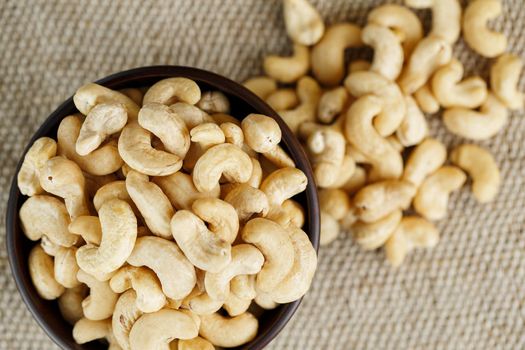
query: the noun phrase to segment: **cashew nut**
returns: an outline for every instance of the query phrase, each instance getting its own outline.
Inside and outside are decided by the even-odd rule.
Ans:
[[[212,314],[220,309],[224,305],[225,300],[218,300],[212,299],[206,292],[197,291],[194,295],[193,291],[188,297],[183,300],[182,306],[186,307],[194,313],[200,316],[203,315],[208,315]]]
[[[306,0],[283,0],[283,10],[285,26],[289,37],[295,42],[302,45],[310,46],[316,44],[322,37],[325,29],[323,20],[317,10]]]
[[[136,216],[139,217],[140,213],[138,209],[129,194],[127,190],[125,181],[119,180],[121,181],[114,181],[104,185],[98,189],[93,198],[93,203],[96,210],[100,210],[101,206],[105,203],[112,199],[119,199],[124,201],[128,203],[131,207]]]
[[[351,200],[347,193],[343,190],[339,189],[323,189],[319,191],[319,203],[321,211],[322,211],[330,215],[337,220],[341,220],[345,216],[347,215],[350,210],[352,206]]]
[[[235,209],[237,213],[239,221],[243,223],[249,220],[254,215],[267,216],[269,209],[269,203],[265,193],[258,189],[252,187],[246,184],[236,184],[233,188],[225,197],[225,201],[231,204]]]
[[[455,107],[476,108],[480,106],[487,98],[487,89],[485,81],[480,76],[471,77],[461,81],[463,74],[463,66],[461,62],[454,58],[446,65],[436,71],[432,79],[432,90],[437,101],[445,108]]]
[[[254,339],[257,334],[258,328],[258,321],[251,313],[247,312],[232,318],[223,316],[217,313],[201,316],[201,325],[199,335],[208,340],[216,346],[231,348],[242,345]]]
[[[130,350],[129,335],[132,327],[136,320],[142,316],[143,312],[138,308],[136,303],[137,299],[136,291],[132,290],[128,290],[121,294],[118,298],[112,318],[112,329],[116,340],[123,350]]]
[[[413,98],[416,100],[419,107],[423,112],[431,114],[437,113],[439,111],[440,107],[439,103],[431,90],[428,81],[427,83],[414,92]]]
[[[75,287],[66,289],[62,295],[58,299],[58,304],[60,312],[63,318],[69,323],[73,325],[80,319],[83,317],[82,301],[86,296],[88,292],[88,288],[82,284]]]
[[[250,299],[250,300],[255,298],[257,293],[255,287],[256,279],[256,275],[238,275],[233,278],[230,283],[231,293],[242,299]]]
[[[483,140],[491,138],[501,130],[507,122],[508,116],[508,111],[505,105],[493,94],[489,93],[487,98],[478,111],[457,107],[446,110],[443,114],[443,120],[445,125],[449,131],[459,136],[474,140]]]
[[[265,154],[277,146],[281,140],[281,129],[275,120],[264,115],[252,113],[242,120],[241,125],[247,143],[254,151]]]
[[[77,344],[84,344],[98,339],[109,338],[111,333],[111,322],[108,320],[91,320],[87,318],[80,318],[74,325],[72,333],[73,334],[73,338]]]
[[[119,92],[127,96],[139,106],[142,106],[142,102],[144,93],[143,94],[143,89],[135,88],[127,88],[119,90]]]
[[[31,279],[39,296],[47,300],[52,300],[57,298],[66,290],[63,286],[55,280],[54,273],[54,262],[52,257],[46,254],[40,245],[36,245],[32,249],[29,255],[28,265]]]
[[[352,194],[364,186],[367,182],[367,178],[368,174],[364,168],[356,165],[351,177],[342,185],[341,189],[345,190],[348,194]]]
[[[228,243],[233,243],[238,233],[239,227],[239,220],[235,209],[233,206],[226,202],[217,198],[199,198],[193,202],[192,207],[193,212],[208,224],[209,229],[216,235]]]
[[[190,130],[196,126],[205,123],[213,122],[212,117],[205,112],[199,108],[193,105],[186,103],[182,102],[178,102],[170,106],[171,111],[176,114],[179,118],[183,120],[188,130]]]
[[[356,163],[350,154],[346,154],[343,159],[343,161],[340,167],[337,178],[333,184],[325,188],[331,189],[335,189],[339,188],[344,187],[347,182],[350,181],[356,170]]]
[[[370,70],[381,75],[389,80],[394,81],[399,75],[403,66],[404,54],[400,41],[396,35],[389,28],[375,24],[369,24],[363,29],[361,34],[363,43],[374,48],[374,58]]]
[[[263,68],[265,72],[269,77],[273,78],[282,83],[291,83],[296,81],[308,72],[310,65],[310,56],[309,49],[305,46],[298,44],[294,44],[294,54],[289,57],[285,57],[273,55],[268,56],[264,59]]]
[[[225,94],[220,91],[208,91],[203,93],[197,105],[200,109],[207,113],[230,113],[230,103],[228,98]]]
[[[524,104],[525,94],[518,90],[519,79],[522,70],[523,64],[520,58],[513,54],[502,54],[492,66],[490,72],[490,83],[492,90],[497,97],[504,102],[509,109],[519,110],[523,109]]]
[[[79,267],[77,263],[75,255],[76,255],[77,249],[75,246],[67,248],[61,247],[58,249],[54,257],[54,276],[56,281],[62,285],[67,288],[74,288],[80,284],[76,277]]]
[[[300,104],[295,108],[291,110],[279,111],[278,112],[281,117],[286,123],[292,132],[296,133],[299,127],[303,122],[314,121],[316,115],[318,103],[322,92],[320,87],[316,80],[308,76],[300,78],[297,84],[296,89]]]
[[[295,201],[290,199],[286,199],[280,206],[280,210],[276,210],[272,211],[271,215],[268,215],[268,218],[274,221],[282,226],[286,228],[292,226],[300,228],[304,225],[305,221],[305,215],[303,207]]]
[[[487,27],[487,22],[499,16],[502,11],[502,3],[498,0],[483,0],[481,1],[471,1],[467,7],[464,14],[462,27],[465,41],[472,49],[481,55],[487,57],[495,57],[504,53],[507,47],[507,39],[504,34],[491,30]]]
[[[145,266],[151,269],[155,272],[161,283],[164,294],[168,297],[174,299],[182,299],[190,293],[195,285],[196,279],[195,268],[187,259],[179,248],[176,243],[158,237],[148,236],[137,238],[137,240],[134,248],[127,262],[133,266]]]
[[[313,133],[308,137],[307,144],[308,150],[310,154],[317,186],[326,187],[331,185],[337,180],[345,155],[345,151],[346,141],[342,133],[330,130],[321,130]]]
[[[84,115],[88,115],[93,108],[99,104],[110,103],[119,103],[124,105],[127,111],[128,119],[132,120],[136,120],[139,111],[139,107],[132,99],[120,92],[112,90],[103,86],[93,83],[88,83],[78,89],[73,97],[73,101],[78,110]]]
[[[394,210],[389,214],[376,222],[370,223],[359,221],[351,226],[351,233],[354,240],[365,250],[373,250],[382,246],[390,237],[403,218],[401,210]]]
[[[229,316],[234,317],[242,314],[248,310],[252,302],[252,299],[242,299],[238,297],[232,293],[230,293],[224,303],[223,308],[227,312]]]
[[[296,168],[282,168],[273,172],[266,177],[261,184],[260,190],[266,194],[270,207],[270,214],[279,210],[284,201],[291,198],[297,194],[305,190],[308,182],[306,175],[300,170]]]
[[[259,76],[248,79],[242,84],[246,88],[262,99],[266,99],[269,95],[277,90],[277,82],[273,79],[269,77],[263,76]]]
[[[426,248],[434,247],[439,242],[439,233],[437,229],[433,224],[422,218],[413,216],[407,216],[402,219],[398,226],[385,244],[385,251],[386,257],[392,266],[396,267],[400,265],[408,253],[415,248],[421,247]]]
[[[81,236],[86,243],[99,246],[101,242],[102,234],[102,230],[99,218],[95,216],[80,216],[71,221],[68,227],[69,232]]]
[[[82,302],[83,313],[86,318],[92,320],[104,320],[112,316],[116,302],[118,298],[118,294],[114,293],[110,287],[108,281],[103,282],[98,280],[94,277],[81,269],[77,272],[77,278],[79,282],[84,283],[90,288],[90,294]]]
[[[402,179],[411,183],[417,187],[419,187],[426,177],[435,171],[443,165],[446,159],[447,154],[445,146],[439,141],[431,138],[427,138],[412,151],[407,161]]]
[[[299,104],[299,99],[295,90],[290,88],[283,88],[275,91],[270,94],[266,97],[265,101],[272,109],[277,110],[286,110],[294,108]]]
[[[54,257],[62,246],[51,241],[46,235],[42,235],[40,242],[40,245],[47,255],[52,256]],[[70,231],[71,233],[75,233],[76,234],[75,232]]]
[[[432,7],[432,28],[430,32],[430,35],[438,36],[444,39],[448,44],[453,44],[459,39],[461,28],[461,3],[457,0],[405,0],[405,4],[413,8],[422,9]]]
[[[427,135],[429,130],[425,116],[419,108],[415,100],[410,96],[405,96],[406,113],[405,117],[396,132],[397,139],[402,146],[408,147],[416,145],[422,142],[422,141]]]
[[[366,71],[370,70],[371,64],[372,63],[366,60],[359,59],[357,60],[351,61],[348,65],[348,74],[354,73],[360,71]]]
[[[57,144],[55,140],[47,137],[41,137],[34,142],[27,152],[25,156],[19,172],[17,176],[17,181],[20,192],[24,195],[31,196],[39,194],[43,192],[39,179],[39,169],[43,167],[47,160],[55,156],[57,151]]]
[[[325,85],[332,86],[336,85],[343,79],[345,72],[345,50],[348,48],[362,46],[361,33],[361,29],[356,25],[349,23],[339,23],[331,26],[327,29],[325,34],[322,38],[313,48],[311,54],[311,60],[312,70],[318,81]]]
[[[177,348],[171,350],[215,350],[215,348],[213,344],[206,340],[200,337],[197,337],[192,339],[186,340],[179,340],[178,343]]]
[[[349,101],[349,96],[347,90],[343,87],[338,87],[324,92],[319,101],[317,116],[320,122],[325,123],[332,123],[335,117],[341,114],[347,105]]]
[[[493,200],[498,193],[501,181],[500,173],[496,163],[491,153],[485,149],[472,144],[464,144],[457,147],[451,152],[450,159],[456,165],[467,172],[472,179],[472,191],[475,198],[481,203],[485,203]]]
[[[174,78],[168,78],[159,81],[150,87],[145,94],[143,100],[143,105],[153,102],[160,103],[166,105],[171,105],[177,102],[183,102],[194,105],[201,99],[201,92],[199,86],[192,80],[182,77],[176,77]]]
[[[265,310],[270,310],[274,309],[279,305],[273,301],[268,293],[263,293],[258,291],[254,301],[258,306]]]
[[[85,189],[87,194],[89,198],[93,198],[98,190],[103,186],[111,182],[119,180],[115,173],[110,174],[101,176],[97,176],[87,173],[88,172],[83,172],[85,180]],[[127,165],[123,164],[120,171],[124,168],[129,168]]]

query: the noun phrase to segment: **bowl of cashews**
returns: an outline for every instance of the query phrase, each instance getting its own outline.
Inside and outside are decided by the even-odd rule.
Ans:
[[[261,349],[273,339],[290,319],[310,285],[316,269],[320,227],[318,201],[312,171],[304,151],[282,119],[264,102],[243,86],[213,73],[189,67],[156,66],[128,70],[85,85],[53,112],[31,139],[18,165],[11,189],[7,214],[7,242],[10,265],[17,285],[25,303],[41,327],[62,349],[203,349],[226,348]]]

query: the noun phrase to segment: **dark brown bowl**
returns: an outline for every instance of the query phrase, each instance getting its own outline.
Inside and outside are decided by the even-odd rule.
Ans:
[[[213,89],[223,91],[229,98],[232,106],[231,114],[239,120],[250,113],[259,113],[267,115],[276,120],[282,129],[282,143],[296,163],[297,167],[305,173],[309,181],[306,191],[294,198],[306,208],[306,221],[304,229],[316,250],[319,244],[319,210],[316,189],[311,168],[307,158],[299,143],[282,119],[267,104],[241,85],[220,75],[194,68],[175,66],[154,66],[133,69],[117,73],[97,81],[97,83],[113,89],[148,86],[162,79],[175,76],[186,77],[197,82],[202,90]],[[18,216],[19,208],[27,198],[18,191],[16,174],[12,180],[6,218],[7,232],[7,247],[10,266],[19,291],[26,305],[38,323],[55,343],[64,349],[91,350],[104,348],[100,342],[93,342],[81,345],[76,344],[72,337],[72,327],[61,316],[56,301],[47,301],[39,297],[31,281],[28,269],[28,256],[31,249],[36,243],[29,240],[21,231]],[[252,350],[264,348],[282,329],[296,311],[301,300],[292,303],[284,304],[273,310],[264,312],[260,320],[260,327],[257,337],[251,342],[239,348]],[[68,115],[78,112],[71,98],[69,98],[51,114],[33,136],[25,150],[24,155],[35,140],[43,136],[48,136],[56,139],[56,131],[61,120]],[[16,170],[18,174],[23,158],[22,156]]]

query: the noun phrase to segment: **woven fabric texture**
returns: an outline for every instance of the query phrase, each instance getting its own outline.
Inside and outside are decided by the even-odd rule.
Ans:
[[[504,131],[482,144],[493,151],[502,173],[503,183],[500,194],[493,203],[478,205],[466,188],[452,196],[448,218],[437,223],[443,239],[434,250],[413,252],[401,268],[394,270],[385,263],[381,252],[364,253],[344,234],[330,246],[321,250],[319,268],[311,290],[294,318],[268,348],[273,349],[525,349],[525,343],[525,208],[525,119],[522,113],[513,113]],[[262,58],[269,53],[289,54],[291,46],[285,34],[280,0],[168,0],[158,1],[0,0],[0,180],[0,211],[5,218],[8,189],[17,162],[27,141],[43,120],[80,85],[118,71],[134,67],[159,64],[189,65],[211,70],[240,81],[260,72]],[[0,225],[0,349],[57,349],[32,318],[17,292],[8,266],[5,245],[5,227]],[[504,31],[509,39],[509,50],[525,58],[525,7],[522,0],[505,0],[504,15],[493,23],[494,27]],[[328,23],[346,20],[363,24],[370,7],[386,2],[382,0],[313,0]],[[490,61],[480,57],[458,42],[455,55],[465,64],[467,74],[478,73],[486,77]],[[439,117],[430,118],[431,133],[451,147],[464,141],[446,132]],[[417,11],[429,26],[430,11]]]

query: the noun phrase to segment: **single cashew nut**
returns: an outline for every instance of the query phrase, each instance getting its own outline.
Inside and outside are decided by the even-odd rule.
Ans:
[[[343,184],[341,188],[349,194],[351,195],[361,188],[367,183],[368,179],[367,180],[368,175],[366,170],[360,166],[355,166],[354,170],[350,178]]]
[[[112,318],[112,329],[116,340],[123,350],[130,350],[129,334],[136,320],[142,316],[143,312],[136,305],[137,297],[136,292],[131,289],[120,295],[117,301]]]
[[[74,288],[80,284],[76,276],[79,269],[75,256],[77,251],[77,248],[73,246],[68,248],[60,247],[57,251],[54,257],[54,276],[56,281],[62,285],[67,288]]]
[[[283,227],[287,228],[291,225],[295,227],[300,228],[304,225],[305,221],[305,215],[303,207],[295,201],[290,199],[286,199],[280,207],[280,210],[275,210],[269,215],[267,217],[272,220],[279,224]]]
[[[432,79],[432,90],[435,97],[442,107],[448,108],[453,107],[476,108],[480,106],[487,98],[487,89],[485,81],[480,76],[471,77],[461,81],[463,74],[463,66],[461,62],[454,58],[446,65],[436,71]]]
[[[345,154],[336,180],[332,185],[325,187],[328,189],[336,189],[344,187],[347,182],[353,177],[355,172],[357,168],[356,163],[351,155]]]
[[[194,201],[192,205],[192,211],[201,219],[207,223],[209,230],[222,239],[230,244],[233,243],[238,234],[239,226],[239,220],[235,208],[230,204],[217,198],[201,198]]]
[[[302,45],[310,46],[315,44],[320,40],[324,33],[325,28],[324,23],[318,11],[306,0],[283,0],[283,6],[284,20],[288,36],[295,42]]]
[[[331,26],[327,29],[325,34],[322,38],[313,48],[311,54],[311,60],[312,70],[318,81],[325,85],[332,86],[336,85],[341,81],[344,76],[345,70],[344,53],[347,48],[362,46],[361,33],[361,29],[356,25],[349,23],[339,23]]]
[[[343,87],[338,87],[327,91],[323,93],[319,101],[317,116],[320,122],[325,123],[332,123],[335,117],[341,114],[348,104],[349,100],[349,96],[347,90]]]
[[[190,132],[192,144],[188,153],[184,161],[184,169],[189,171],[194,168],[196,161],[201,157],[203,153],[213,146],[224,143],[226,140],[225,135],[220,126],[214,123],[207,123],[196,126]]]
[[[315,177],[317,185],[321,187],[326,187],[331,185],[336,181],[345,156],[345,151],[346,141],[342,133],[340,132],[329,130],[321,130],[313,133],[309,136],[306,144],[310,153]]]
[[[278,211],[285,200],[289,199],[306,189],[308,182],[306,175],[300,170],[296,168],[282,168],[273,172],[266,177],[261,184],[260,190],[266,194],[270,207],[269,216],[273,212]]]
[[[262,99],[266,99],[269,95],[277,90],[277,82],[273,79],[269,77],[263,76],[259,76],[248,79],[242,84],[246,88]]]
[[[97,176],[84,172],[86,192],[89,198],[93,198],[98,190],[103,186],[111,182],[117,181],[118,179],[117,175],[114,173],[106,175],[101,176]],[[129,168],[127,165],[123,164],[121,170],[125,168]],[[126,172],[127,175],[127,169]]]
[[[257,291],[257,295],[254,300],[255,303],[260,307],[265,310],[271,310],[276,308],[276,307],[280,305],[273,301],[270,295],[270,294]]]
[[[396,132],[397,140],[403,146],[408,147],[416,145],[422,142],[422,141],[427,135],[429,130],[425,116],[419,108],[415,100],[410,96],[405,96],[406,113],[405,117]],[[397,149],[400,153],[402,150]]]
[[[88,83],[78,89],[73,97],[73,101],[77,109],[84,115],[88,115],[94,107],[100,104],[111,103],[116,103],[123,104],[127,110],[128,119],[132,120],[136,120],[139,110],[139,106],[134,101],[124,94],[94,83]]]
[[[466,171],[473,180],[472,189],[474,196],[480,203],[485,203],[493,200],[498,193],[501,181],[500,173],[496,163],[491,153],[485,149],[472,144],[464,144],[455,148],[451,153],[450,158],[453,164]]]
[[[405,4],[413,8],[422,9],[432,7],[432,28],[429,35],[435,35],[441,37],[449,44],[453,44],[459,39],[461,28],[461,3],[457,0],[405,0]]]
[[[252,302],[252,299],[242,299],[238,297],[232,293],[230,293],[224,303],[222,307],[228,314],[229,316],[234,317],[242,314],[246,312],[249,308]]]
[[[221,309],[224,304],[225,300],[216,300],[211,298],[207,293],[198,291],[193,296],[192,294],[183,300],[182,307],[186,307],[194,313],[200,316],[203,315],[209,315],[214,313]]]
[[[352,205],[349,195],[343,190],[339,189],[323,189],[319,191],[319,203],[321,211],[325,212],[333,217],[337,220],[341,220],[345,216],[346,216],[351,209]]]
[[[217,313],[201,316],[201,326],[199,332],[200,336],[208,340],[216,346],[227,347],[227,348],[240,346],[254,339],[257,334],[258,328],[258,320],[251,313],[247,312],[232,318],[223,316]]]
[[[102,234],[102,230],[99,218],[95,216],[80,216],[71,221],[68,227],[69,232],[81,236],[85,243],[99,246],[101,242]],[[43,235],[42,239],[45,237]]]
[[[77,344],[84,344],[96,340],[105,338],[110,336],[111,330],[111,322],[108,320],[92,320],[85,318],[80,318],[74,325],[72,333],[73,333],[73,338]]]
[[[137,217],[140,217],[140,213],[138,209],[129,194],[127,190],[125,181],[119,180],[121,181],[114,181],[104,185],[98,189],[93,198],[93,202],[94,206],[97,211],[101,208],[103,204],[113,199],[119,199],[124,201],[128,203]]]
[[[291,83],[296,81],[308,72],[310,65],[310,56],[309,49],[305,46],[298,44],[294,44],[294,54],[289,57],[285,57],[273,55],[267,56],[264,60],[263,67],[264,71],[269,77],[273,78],[282,83]]]
[[[32,249],[29,255],[28,263],[30,276],[34,286],[39,296],[47,300],[52,300],[57,298],[66,290],[60,283],[55,280],[54,273],[54,262],[52,257],[46,254],[40,245],[36,245]]]
[[[399,39],[389,28],[374,24],[368,24],[362,31],[361,35],[363,43],[370,46],[374,49],[374,58],[370,70],[381,75],[389,80],[394,81],[400,74],[403,65],[404,57],[404,53]]]
[[[265,101],[272,109],[277,110],[286,110],[294,108],[299,104],[299,99],[297,94],[295,90],[290,88],[282,88],[273,92],[266,97]]]
[[[40,184],[39,175],[39,169],[43,167],[47,160],[55,156],[57,151],[57,144],[55,140],[47,137],[43,137],[38,139],[37,139],[29,149],[26,154],[17,176],[17,181],[20,192],[24,195],[31,196],[43,193],[43,190]]]
[[[292,132],[296,133],[301,124],[308,121],[314,121],[316,116],[318,102],[321,96],[322,92],[318,82],[309,76],[304,76],[297,83],[296,89],[300,104],[295,108],[290,110],[278,111],[279,114],[286,123]]]
[[[88,288],[82,284],[75,287],[66,289],[62,295],[58,299],[58,304],[60,312],[63,318],[69,323],[73,325],[79,320],[84,317],[82,306],[82,301],[86,296],[88,292]]]
[[[142,102],[144,93],[143,94],[143,89],[135,88],[127,88],[119,90],[119,92],[127,96],[139,106],[142,106]]]
[[[242,299],[248,299],[250,300],[255,298],[257,294],[255,287],[256,279],[256,275],[239,275],[234,277],[231,281],[230,285],[231,293]]]
[[[483,0],[481,1],[474,1],[470,2],[465,11],[463,19],[463,32],[465,40],[470,47],[479,54],[486,57],[495,57],[504,53],[507,47],[507,39],[504,34],[491,30],[487,27],[487,22],[499,16],[502,11],[502,5],[500,0]]]
[[[86,318],[92,320],[104,320],[108,318],[113,314],[114,308],[118,298],[118,294],[114,293],[110,287],[108,281],[103,282],[98,280],[94,277],[81,269],[80,269],[77,274],[78,281],[85,284],[89,287],[90,291],[89,295],[82,302],[83,313]]]
[[[254,151],[261,153],[269,152],[279,144],[282,136],[280,127],[274,119],[260,114],[250,114],[241,121],[241,126],[245,136],[246,142]]]
[[[423,112],[431,114],[437,113],[440,109],[440,105],[430,88],[428,81],[427,83],[414,92],[413,98],[416,100],[419,107]]]
[[[241,127],[231,122],[221,123],[220,128],[223,133],[225,138],[225,142],[233,144],[238,147],[242,149],[244,146],[244,135]]]
[[[376,222],[368,223],[360,221],[351,226],[351,233],[354,240],[365,250],[373,250],[382,246],[391,236],[401,221],[402,217],[402,213],[401,210],[394,210],[389,214]]]
[[[441,167],[445,163],[447,155],[446,149],[442,142],[432,138],[427,138],[413,150],[408,158],[402,178],[405,181],[412,183],[414,186],[419,187],[426,177]]]
[[[226,95],[220,91],[207,91],[202,94],[201,98],[197,104],[200,109],[207,113],[230,113],[230,103]]]
[[[443,121],[448,130],[453,133],[462,137],[474,140],[483,140],[491,138],[499,132],[505,125],[508,119],[508,111],[505,105],[493,94],[489,93],[487,98],[478,111],[458,107],[446,110],[443,114]]]
[[[143,105],[153,102],[160,103],[166,105],[170,105],[176,102],[183,102],[194,105],[201,99],[201,92],[199,86],[192,80],[181,77],[176,77],[174,78],[168,78],[159,81],[150,87],[145,94],[143,100]]]
[[[183,120],[188,130],[190,130],[196,126],[205,123],[213,122],[212,117],[207,113],[195,106],[187,103],[182,102],[178,102],[170,106],[171,111],[177,115],[177,117]]]
[[[79,135],[76,144],[76,151],[80,156],[85,156],[98,148],[106,139],[110,135],[120,132],[124,127],[128,119],[127,111],[125,105],[121,103],[101,103],[93,107],[87,115],[80,129]]]
[[[233,188],[225,197],[225,201],[231,204],[235,209],[237,213],[239,221],[243,223],[249,220],[254,215],[267,216],[269,209],[269,203],[266,194],[260,190],[252,187],[246,184],[236,184]]]
[[[213,344],[206,340],[200,337],[197,337],[192,339],[186,340],[179,340],[178,343],[177,348],[172,350],[215,350],[215,348]]]
[[[190,293],[195,285],[196,281],[195,269],[175,243],[158,237],[148,236],[137,238],[134,249],[128,259],[128,263],[135,267],[145,266],[151,269],[155,272],[161,283],[164,294],[168,297],[174,299],[182,299]]]
[[[519,79],[522,70],[523,64],[520,58],[513,54],[502,54],[492,66],[490,72],[490,83],[492,90],[497,97],[504,102],[507,107],[514,110],[519,110],[523,109],[525,97],[525,94],[518,90]]]

